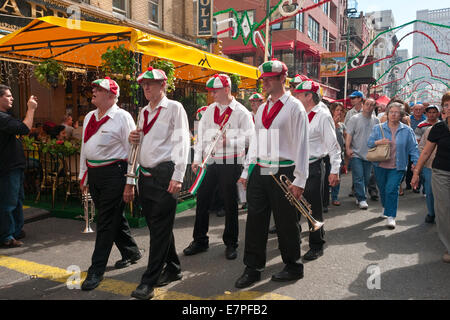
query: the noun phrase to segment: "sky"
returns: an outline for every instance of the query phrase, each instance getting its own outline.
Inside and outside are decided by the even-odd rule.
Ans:
[[[358,4],[358,11],[368,12],[386,10],[392,10],[396,26],[398,26],[407,23],[416,19],[416,11],[427,9],[431,10],[447,8],[450,7],[449,1],[443,0],[367,0],[357,0]],[[411,35],[404,39],[400,44],[400,49],[409,49],[409,55],[411,58],[413,45],[413,36]],[[409,32],[413,31],[413,23],[396,33],[397,37],[399,40]]]

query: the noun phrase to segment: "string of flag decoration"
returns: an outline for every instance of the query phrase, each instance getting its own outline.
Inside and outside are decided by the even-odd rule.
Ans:
[[[450,26],[439,24],[421,20],[414,20],[400,26],[388,29],[380,33],[367,45],[357,54],[343,67],[338,71],[338,74],[344,73],[347,66],[349,72],[351,71],[374,64],[393,57],[398,48],[401,41],[412,34],[417,33],[421,34],[428,38],[434,46],[437,53],[445,55],[450,55],[449,51],[444,51],[440,48],[437,45],[433,38],[424,32],[417,30],[410,32],[399,40],[396,44],[391,54],[383,58],[369,62],[367,62],[367,59],[371,50],[375,44],[378,39],[382,40],[383,38],[386,43],[388,41],[387,37],[389,33],[393,32],[397,32],[403,28],[407,26],[415,23],[426,24],[434,29],[446,39],[446,37],[438,28],[450,29]],[[363,58],[362,56],[364,52],[366,52]]]
[[[240,15],[234,8],[230,8],[220,11],[214,13],[214,17],[226,13],[232,13],[232,17],[223,20],[217,21],[217,27],[224,25],[228,25],[231,23],[232,26],[226,29],[217,32],[217,35],[223,34],[232,31],[232,40],[237,40],[241,35],[244,46],[250,42],[254,48],[261,48],[264,52],[265,44],[265,32],[262,30],[265,26],[268,19],[278,10],[281,17],[270,22],[268,26],[271,26],[296,15],[313,9],[331,1],[332,0],[323,0],[313,5],[303,8],[304,0],[280,0],[260,22],[255,22],[251,23],[247,11],[243,11]],[[296,4],[294,11],[286,11],[284,7]],[[270,53],[272,51],[270,47],[269,49]]]

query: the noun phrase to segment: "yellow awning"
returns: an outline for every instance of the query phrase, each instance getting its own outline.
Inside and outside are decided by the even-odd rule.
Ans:
[[[254,87],[259,76],[258,68],[206,52],[199,49],[149,34],[133,28],[85,21],[74,21],[69,19],[54,17],[42,17],[34,20],[27,26],[0,39],[0,56],[23,60],[38,61],[52,58],[67,65],[80,67],[97,68],[101,65],[101,55],[110,47],[118,46],[122,44],[129,50],[143,54],[142,65],[143,69],[147,68],[148,64],[152,59],[161,58],[172,61],[176,65],[175,77],[184,80],[204,83],[212,75],[216,73],[235,73],[241,76],[242,80],[241,87]]]

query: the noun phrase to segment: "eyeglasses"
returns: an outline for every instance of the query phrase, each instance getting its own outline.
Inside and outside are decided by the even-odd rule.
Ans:
[[[399,111],[389,111],[389,114],[395,115],[399,115],[402,113]]]

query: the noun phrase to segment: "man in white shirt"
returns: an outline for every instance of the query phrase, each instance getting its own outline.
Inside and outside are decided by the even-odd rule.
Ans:
[[[282,61],[274,60],[264,63],[259,67],[265,92],[270,95],[266,103],[259,108],[255,120],[255,133],[251,140],[246,165],[239,181],[247,187],[247,193],[248,213],[246,227],[244,263],[246,267],[244,273],[236,280],[235,287],[240,288],[245,288],[260,280],[262,272],[266,263],[266,249],[271,212],[273,212],[274,219],[278,234],[279,249],[285,266],[282,271],[272,276],[272,281],[292,281],[301,279],[303,275],[303,265],[301,261],[300,247],[299,212],[289,203],[284,193],[275,180],[280,178],[281,174],[286,175],[292,182],[289,189],[296,199],[301,199],[309,171],[308,121],[304,106],[286,90],[284,85],[287,77],[287,67]]]
[[[341,160],[341,150],[336,137],[335,130],[334,121],[329,112],[326,112],[320,104],[321,100],[321,91],[320,86],[316,81],[308,80],[299,84],[295,90],[294,96],[301,101],[307,113],[309,122],[309,174],[304,193],[305,198],[311,205],[313,219],[323,222],[323,198],[322,200],[324,184],[322,179],[325,169],[325,158],[329,156],[331,168],[328,180],[330,186],[336,186],[339,182],[339,172]],[[324,235],[323,227],[313,232],[310,230],[309,239],[310,250],[304,255],[304,259],[309,260],[314,260],[323,255]]]
[[[216,134],[221,127],[228,126],[226,133],[219,138],[210,160],[207,165],[205,174],[200,186],[196,187],[197,197],[196,215],[192,242],[183,252],[187,256],[206,251],[209,246],[209,239],[207,235],[209,224],[209,216],[208,209],[217,184],[224,200],[225,210],[225,226],[223,236],[223,241],[226,247],[225,255],[228,260],[236,259],[238,243],[238,197],[236,184],[241,173],[243,160],[245,156],[245,143],[253,133],[254,127],[250,112],[231,95],[231,80],[227,75],[219,74],[207,80],[206,87],[211,93],[215,102],[207,108],[198,125],[198,141],[195,146],[194,161],[192,165],[193,172],[197,173],[199,166],[204,160],[205,152]]]
[[[97,233],[94,251],[92,257],[92,262],[86,279],[82,285],[82,290],[91,290],[96,288],[102,280],[113,244],[115,243],[123,258],[114,264],[116,268],[123,268],[140,259],[141,255],[137,245],[131,234],[129,226],[124,214],[125,203],[123,198],[127,191],[126,183],[127,159],[129,147],[128,138],[129,133],[136,128],[132,116],[127,112],[116,105],[119,95],[119,87],[116,82],[107,77],[93,82],[93,90],[92,103],[98,108],[86,115],[83,127],[84,128],[80,158],[80,171],[81,187],[83,194],[89,189],[91,195],[97,209]]]
[[[130,295],[135,298],[147,300],[154,296],[154,287],[164,286],[171,282],[182,279],[180,263],[176,250],[173,231],[177,202],[177,194],[181,189],[188,162],[190,143],[189,125],[187,115],[181,103],[167,98],[165,94],[167,82],[167,77],[164,71],[150,67],[147,71],[139,76],[138,81],[143,88],[144,94],[149,103],[141,112],[138,130],[132,131],[129,139],[132,144],[141,144],[138,159],[139,167],[138,188],[142,212],[146,219],[150,234],[150,244],[148,265],[142,277],[139,285]],[[131,201],[134,195],[132,191],[126,200]],[[129,178],[129,183],[133,184],[133,179]]]

